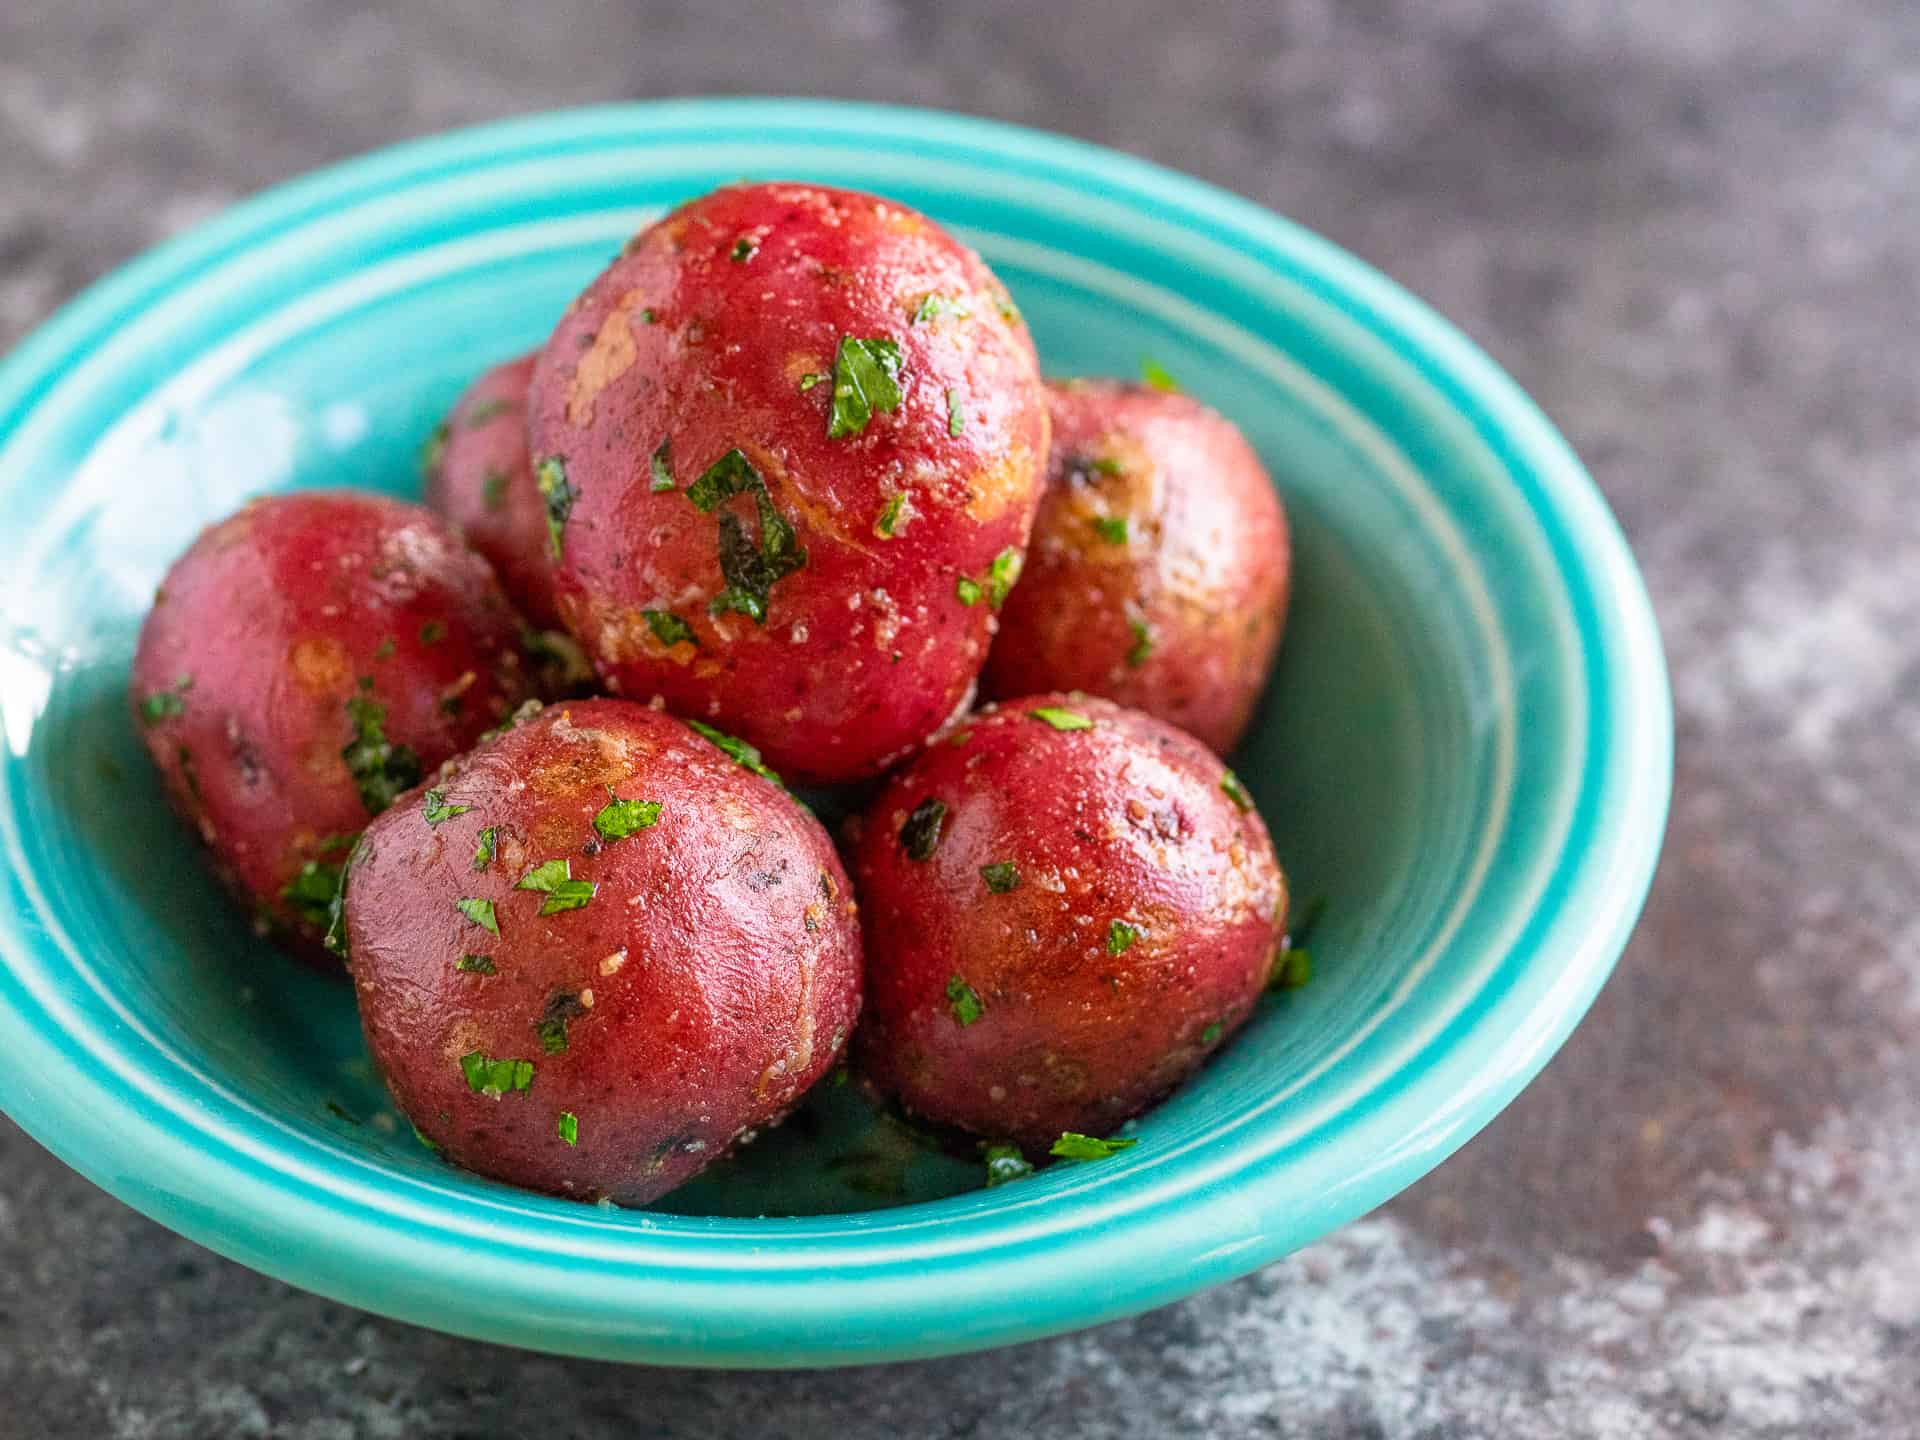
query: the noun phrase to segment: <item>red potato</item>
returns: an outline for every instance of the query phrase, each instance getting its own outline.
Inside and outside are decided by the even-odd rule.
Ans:
[[[471,545],[488,559],[508,596],[529,620],[540,627],[559,627],[561,622],[554,596],[545,505],[534,484],[526,431],[526,399],[536,356],[531,353],[488,370],[463,394],[430,443],[425,463],[425,502],[459,527]]]
[[[1023,576],[1008,599],[982,684],[990,697],[1075,689],[1104,696],[1179,726],[1225,755],[1240,739],[1268,677],[1285,622],[1291,571],[1288,525],[1281,503],[1257,456],[1231,422],[1185,395],[1115,381],[1069,381],[1047,386],[1053,426],[1048,481]]]
[[[860,1009],[860,934],[850,888],[826,832],[784,791],[675,718],[632,702],[598,699],[552,706],[463,757],[368,828],[348,875],[345,906],[352,967],[367,1043],[399,1106],[450,1161],[488,1176],[553,1193],[639,1205],[671,1189],[787,1110],[837,1063]]]
[[[863,1072],[917,1116],[1040,1153],[1067,1130],[1101,1137],[1163,1096],[1244,1023],[1267,980],[1285,928],[1286,887],[1264,826],[1239,783],[1200,742],[1150,717],[1086,695],[1052,694],[1011,701],[972,717],[948,742],[931,746],[888,782],[859,821],[847,855],[867,928],[868,1013],[857,1043]]]
[[[368,495],[308,493],[261,498],[204,532],[171,568],[141,631],[130,684],[134,715],[174,807],[201,835],[221,878],[263,924],[279,929],[310,955],[319,955],[341,866],[355,834],[396,795],[506,717],[527,696],[517,643],[519,622],[486,565],[439,517],[419,507]]]
[[[530,397],[534,468],[560,538],[556,582],[560,611],[612,691],[706,719],[755,743],[778,770],[806,783],[831,784],[875,775],[965,709],[989,642],[993,610],[1017,571],[1039,495],[1049,425],[1031,342],[1003,290],[979,258],[914,211],[871,196],[795,183],[730,186],[687,204],[640,233],[568,311],[539,357]]]

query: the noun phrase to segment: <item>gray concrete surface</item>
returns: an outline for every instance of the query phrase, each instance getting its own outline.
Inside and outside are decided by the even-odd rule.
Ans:
[[[1462,322],[1532,389],[1591,463],[1642,557],[1670,646],[1679,710],[1678,788],[1668,853],[1640,934],[1589,1020],[1536,1086],[1451,1163],[1364,1223],[1240,1283],[1127,1324],[988,1356],[853,1373],[748,1377],[615,1369],[489,1349],[368,1317],[248,1273],[144,1222],[0,1124],[0,1435],[27,1437],[471,1437],[1270,1436],[1453,1440],[1463,1437],[1892,1437],[1920,1434],[1920,879],[1920,7],[1892,0],[1301,0],[910,5],[903,0],[784,6],[412,3],[389,14],[339,0],[174,0],[166,6],[13,0],[0,4],[0,348],[98,273],[255,188],[385,141],[483,117],[605,98],[753,91],[847,94],[962,108],[1070,131],[1197,172],[1290,213],[1385,267]]]

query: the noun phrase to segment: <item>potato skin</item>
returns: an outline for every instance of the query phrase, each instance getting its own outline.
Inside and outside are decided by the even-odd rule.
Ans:
[[[221,878],[239,899],[309,958],[322,958],[323,906],[292,904],[282,893],[308,861],[334,869],[377,806],[502,721],[527,696],[517,643],[519,622],[487,566],[439,516],[419,507],[366,494],[302,493],[261,498],[203,532],[169,571],[141,631],[129,684],[134,718],[177,812],[199,833]],[[344,753],[358,741],[359,780]]]
[[[544,504],[534,485],[526,432],[526,401],[536,355],[532,352],[486,371],[463,394],[437,432],[425,466],[425,503],[458,526],[471,545],[489,561],[509,599],[536,625],[548,629],[562,625],[553,593],[549,535]]]
[[[827,834],[780,788],[748,771],[676,719],[630,702],[601,699],[551,706],[453,763],[433,784],[447,805],[471,808],[433,824],[418,791],[371,825],[348,876],[346,909],[353,975],[369,1049],[401,1108],[450,1161],[494,1178],[557,1194],[640,1205],[686,1180],[756,1127],[774,1121],[836,1064],[860,1010],[861,948],[853,895]],[[534,867],[558,859],[596,889],[584,907],[541,916],[545,895],[515,886]],[[461,1065],[473,1053],[533,1063],[530,1084],[495,1097],[474,1089]],[[611,795],[660,804],[656,822],[623,838],[603,839],[594,820]],[[456,908],[467,896],[492,901],[497,936]],[[574,1144],[559,1131],[563,1113],[576,1117]],[[481,969],[459,967],[463,955],[485,956]],[[562,1041],[541,1036],[557,1020]]]
[[[982,685],[990,697],[1077,688],[1146,711],[1196,736],[1222,755],[1231,750],[1245,729],[1271,668],[1284,626],[1291,574],[1289,530],[1283,508],[1259,459],[1233,424],[1188,396],[1118,381],[1049,383],[1052,436],[1047,485],[1022,578],[1006,604]]]
[[[612,691],[703,718],[754,743],[788,777],[821,785],[871,776],[918,744],[967,705],[993,627],[989,605],[957,595],[961,577],[983,580],[997,555],[1025,546],[1041,484],[1048,424],[1032,343],[1000,286],[978,257],[915,212],[868,195],[794,183],[731,186],[689,203],[640,233],[570,309],[541,353],[530,396],[535,472],[552,459],[573,495],[555,580],[560,610]],[[735,449],[757,471],[773,510],[791,526],[806,563],[770,584],[764,622],[709,608],[727,586],[719,556],[726,514],[765,540],[752,492],[703,511],[688,488]],[[847,337],[898,343],[902,399],[894,412],[876,409],[860,433],[830,438],[837,346]],[[671,613],[690,633],[658,633],[646,612]],[[966,307],[915,319],[931,295]],[[905,496],[888,539],[883,518],[894,495]],[[674,488],[655,489],[655,454]]]
[[[983,712],[894,775],[858,822],[848,857],[867,927],[868,1014],[856,1043],[864,1074],[916,1115],[1041,1154],[1065,1130],[1102,1136],[1164,1095],[1246,1020],[1265,983],[1285,927],[1286,887],[1260,816],[1231,798],[1222,764],[1198,741],[1152,718],[1086,695],[1026,697]],[[1061,732],[1032,714],[1050,706],[1087,719],[1092,728]],[[926,857],[924,822],[929,801],[945,805],[937,842]],[[962,1024],[967,1006],[962,983],[980,1005],[978,1017]],[[1011,864],[1017,878],[985,869]]]

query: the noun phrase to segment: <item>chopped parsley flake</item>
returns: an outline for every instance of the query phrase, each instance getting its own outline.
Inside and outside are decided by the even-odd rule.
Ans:
[[[1109,543],[1123,545],[1129,541],[1129,522],[1126,516],[1099,516],[1092,519],[1093,526],[1102,539]]]
[[[964,431],[966,418],[957,390],[949,387],[945,392],[948,415],[948,432],[951,437],[960,437]]]
[[[1245,812],[1253,810],[1253,800],[1241,781],[1232,770],[1226,770],[1219,786],[1239,810]]]
[[[159,724],[165,719],[178,717],[185,712],[185,695],[194,686],[191,675],[182,674],[171,688],[152,692],[143,699],[139,708],[140,717],[144,725],[149,727]]]
[[[901,491],[894,491],[889,496],[873,527],[874,534],[879,538],[890,539],[894,536],[903,511],[907,503],[907,495]]]
[[[489,467],[482,475],[481,491],[484,508],[490,512],[498,512],[504,505],[509,477],[507,472],[497,467]]]
[[[575,1113],[564,1111],[558,1115],[557,1128],[558,1137],[569,1146],[576,1145],[578,1136],[578,1121]]]
[[[711,513],[724,501],[736,495],[765,489],[763,478],[741,449],[734,448],[724,454],[704,471],[686,490],[687,498],[701,511]]]
[[[596,814],[593,820],[594,828],[602,838],[610,842],[626,838],[657,823],[662,809],[662,802],[615,798],[610,795],[609,803]]]
[[[1122,920],[1114,919],[1110,924],[1107,934],[1106,947],[1108,954],[1116,957],[1124,953],[1134,945],[1142,933],[1138,928]]]
[[[879,337],[863,339],[844,335],[837,346],[833,377],[833,400],[828,431],[831,440],[862,434],[874,413],[897,411],[903,396],[898,382],[902,361],[898,344],[890,338]]]
[[[566,1019],[561,1016],[550,1016],[540,1021],[536,1027],[536,1033],[544,1052],[548,1054],[564,1053],[569,1049]]]
[[[997,894],[1009,893],[1020,885],[1020,879],[1017,868],[1012,861],[993,862],[980,868],[980,872],[990,892]]]
[[[569,860],[557,859],[544,862],[528,871],[515,885],[515,889],[538,892],[547,896],[538,913],[545,916],[584,907],[594,897],[596,887],[593,882],[572,879]]]
[[[901,827],[899,838],[902,849],[910,859],[920,862],[930,859],[938,846],[947,810],[945,802],[929,797],[916,806]]]
[[[1214,1021],[1204,1028],[1200,1036],[1200,1044],[1208,1046],[1214,1044],[1221,1036],[1223,1029],[1222,1022]]]
[[[744,768],[776,784],[783,784],[779,775],[765,765],[757,748],[700,721],[690,719],[685,722],[696,732],[720,749]]]
[[[644,323],[651,325],[658,322],[658,315],[656,311],[653,307],[644,307],[640,312]]]
[[[736,239],[729,253],[730,260],[737,263],[743,263],[751,258],[759,249],[759,241],[744,235]]]
[[[1142,378],[1146,384],[1156,390],[1168,393],[1179,393],[1181,389],[1180,385],[1166,369],[1150,356],[1142,359],[1141,370]]]
[[[1022,571],[1024,560],[1023,554],[1018,548],[1008,547],[998,554],[990,564],[986,587],[987,600],[994,611],[1000,610]]]
[[[415,1125],[409,1122],[414,1138],[429,1151],[437,1155],[441,1153],[441,1146],[430,1138]]]
[[[1124,473],[1124,464],[1118,459],[1111,456],[1099,456],[1084,461],[1086,468],[1105,476],[1117,476]]]
[[[474,897],[462,897],[455,902],[455,908],[470,921],[498,937],[500,933],[497,921],[494,902],[489,899]]]
[[[436,826],[446,820],[470,811],[472,807],[464,804],[449,805],[442,790],[437,788],[426,791],[423,804],[423,812],[427,825]]]
[[[808,551],[798,545],[793,525],[774,507],[763,478],[741,450],[734,448],[712,464],[685,492],[697,509],[710,513],[734,495],[752,494],[759,526],[758,545],[750,538],[742,519],[728,511],[719,515],[719,559],[727,587],[709,602],[709,611],[715,615],[736,610],[764,624],[771,586],[805,565]]]
[[[280,897],[307,925],[324,932],[330,928],[341,891],[346,867],[342,864],[308,859],[281,890]]]
[[[684,643],[698,644],[695,633],[687,622],[670,610],[649,609],[641,612],[655,638],[663,645],[669,647]]]
[[[490,397],[480,401],[472,406],[464,417],[464,423],[467,428],[480,428],[507,412],[511,407],[507,400],[497,397]]]
[[[1138,1143],[1136,1139],[1128,1137],[1099,1138],[1073,1132],[1063,1132],[1051,1147],[1049,1153],[1055,1157],[1078,1161],[1089,1161],[1107,1158]]]
[[[1017,1147],[1008,1145],[996,1145],[985,1148],[984,1159],[987,1175],[986,1186],[990,1188],[1024,1178],[1032,1174],[1034,1168]]]
[[[552,554],[555,559],[561,558],[564,530],[579,494],[578,489],[569,480],[563,460],[559,457],[548,457],[541,460],[536,469],[536,484],[545,504],[546,518]]]
[[[982,1017],[985,1008],[978,994],[962,976],[954,973],[945,985],[945,994],[954,1018],[961,1027],[970,1026]]]
[[[476,1050],[462,1055],[458,1063],[471,1091],[494,1098],[510,1092],[526,1092],[530,1086],[534,1073],[534,1062],[524,1059],[493,1059]]]
[[[495,857],[497,841],[497,827],[489,826],[481,831],[478,838],[471,868],[476,871],[486,870]]]
[[[831,377],[822,372],[807,372],[801,376],[798,382],[798,388],[800,392],[805,393],[821,383],[827,380]]]
[[[1126,655],[1127,666],[1138,668],[1152,655],[1155,645],[1155,637],[1151,628],[1145,620],[1137,616],[1129,616],[1128,625],[1133,638]]]
[[[491,975],[496,973],[496,964],[490,956],[469,953],[461,955],[456,961],[455,970],[461,972]]]
[[[663,438],[650,457],[650,493],[665,493],[676,489],[671,470],[670,438]]]
[[[1267,988],[1271,991],[1298,989],[1308,983],[1312,974],[1311,953],[1306,947],[1290,947],[1279,952],[1271,970]]]
[[[1066,732],[1089,730],[1094,728],[1093,722],[1087,717],[1077,712],[1060,707],[1037,707],[1029,712],[1032,717],[1045,723],[1057,731]]]
[[[931,292],[924,296],[912,313],[911,320],[916,324],[928,322],[943,314],[950,314],[958,318],[968,318],[972,312],[964,297],[949,297],[937,292]]]
[[[443,641],[448,633],[448,628],[444,620],[436,618],[423,623],[418,632],[419,643],[425,646],[433,646]]]
[[[979,582],[965,575],[959,577],[956,583],[956,595],[962,604],[970,607],[978,603],[982,597],[983,592]]]
[[[443,460],[450,432],[448,424],[442,420],[430,433],[422,448],[419,459],[422,474],[431,477],[437,472]]]
[[[390,658],[396,653],[397,645],[394,637],[390,635],[383,638],[374,651],[373,658],[376,662],[383,661]]]
[[[379,815],[404,791],[420,781],[422,768],[414,751],[408,746],[391,744],[384,733],[385,706],[363,695],[354,695],[345,704],[356,737],[340,751],[368,814]]]

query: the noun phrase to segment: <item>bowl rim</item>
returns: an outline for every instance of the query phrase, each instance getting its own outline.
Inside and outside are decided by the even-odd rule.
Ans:
[[[1589,707],[1603,711],[1608,746],[1598,784],[1604,821],[1575,865],[1607,882],[1596,902],[1577,915],[1548,916],[1514,982],[1380,1082],[1371,1102],[1316,1145],[1315,1168],[1342,1176],[1311,1215],[1264,1227],[1248,1220],[1288,1177],[1251,1153],[1231,1184],[1169,1184],[1148,1197],[1091,1207],[1069,1195],[1036,1191],[1035,1203],[1061,1212],[1040,1225],[1020,1206],[979,1230],[983,1243],[948,1247],[934,1228],[910,1241],[884,1235],[901,1210],[837,1217],[842,1239],[782,1239],[780,1221],[760,1221],[759,1243],[744,1246],[733,1225],[667,1224],[596,1235],[595,1211],[571,1225],[536,1216],[494,1238],[529,1240],[541,1220],[541,1244],[478,1246],[471,1234],[438,1222],[431,1206],[383,1203],[324,1171],[288,1169],[277,1163],[275,1135],[218,1144],[208,1133],[141,1099],[139,1056],[107,1034],[87,1034],[60,1024],[59,981],[48,979],[41,957],[55,948],[17,886],[0,890],[0,1047],[17,1058],[0,1070],[0,1105],[44,1147],[137,1209],[198,1242],[284,1280],[346,1302],[460,1335],[616,1360],[762,1368],[903,1359],[990,1347],[1137,1313],[1263,1265],[1374,1207],[1466,1143],[1536,1074],[1580,1019],[1611,969],[1642,907],[1664,834],[1672,770],[1672,715],[1666,668],[1650,602],[1623,535],[1585,469],[1519,386],[1449,322],[1403,288],[1340,248],[1242,197],[1153,163],[1044,131],[937,110],[815,99],[695,98],[571,109],[469,127],[369,153],[269,189],[86,289],[0,362],[0,455],[37,405],[114,325],[154,299],[330,208],[370,200],[454,166],[483,167],[555,145],[623,140],[637,144],[713,129],[792,139],[879,133],[980,156],[1011,151],[1131,205],[1162,204],[1246,244],[1265,266],[1279,258],[1430,381],[1528,468],[1580,570],[1598,631],[1575,638],[1593,653],[1619,658],[1598,672]],[[1227,1163],[1261,1127],[1207,1155],[1207,1171]],[[480,1293],[488,1306],[448,1302]]]

